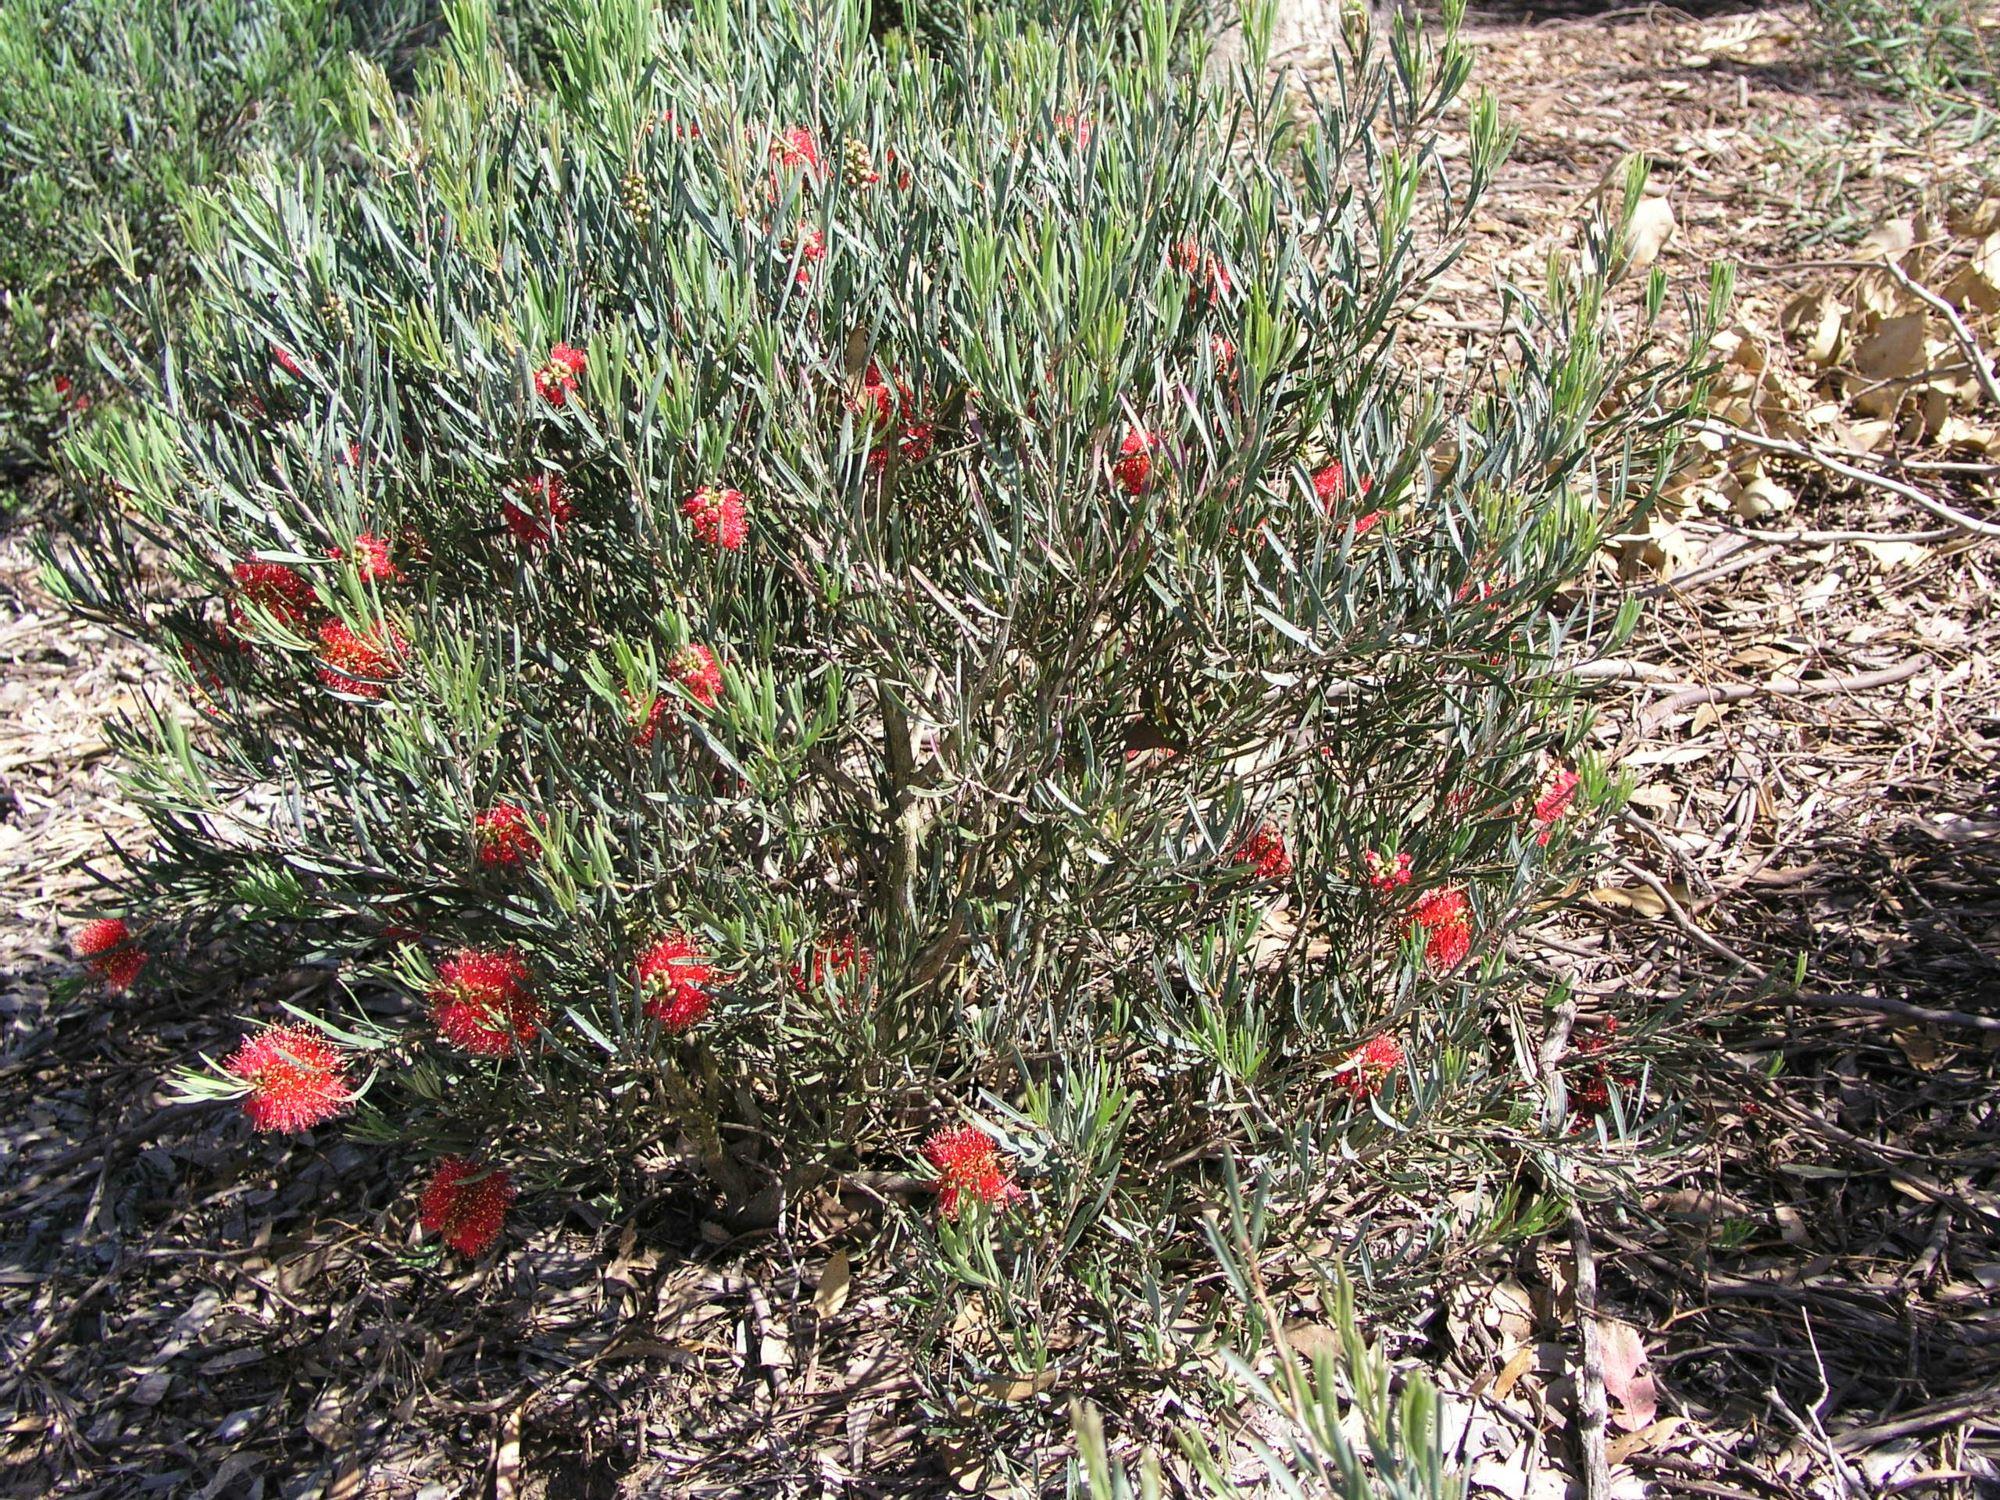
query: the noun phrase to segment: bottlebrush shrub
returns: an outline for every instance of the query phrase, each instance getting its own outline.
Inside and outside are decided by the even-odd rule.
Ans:
[[[1509,926],[1574,872],[1613,789],[1581,746],[1588,720],[1562,676],[1594,552],[1653,488],[1673,439],[1684,366],[1600,336],[1602,277],[1554,267],[1545,309],[1510,296],[1507,340],[1460,386],[1398,356],[1410,309],[1444,270],[1506,140],[1483,99],[1448,157],[1441,124],[1466,77],[1453,11],[1441,41],[1355,39],[1336,90],[1308,101],[1212,77],[1153,9],[1136,48],[988,14],[938,54],[875,42],[855,5],[666,8],[605,0],[556,19],[547,93],[520,87],[471,3],[408,104],[365,70],[347,103],[362,179],[351,193],[273,164],[216,198],[197,226],[200,313],[138,388],[143,401],[78,444],[81,478],[119,520],[60,559],[72,598],[156,642],[181,698],[119,731],[158,843],[128,878],[150,920],[341,962],[354,1006],[328,1015],[373,1072],[348,1128],[412,1147],[410,1202],[444,1159],[495,1184],[454,1242],[486,1247],[495,1216],[562,1192],[611,1192],[663,1143],[751,1223],[833,1174],[866,1167],[933,1183],[915,1202],[937,1276],[1008,1299],[999,1322],[1032,1343],[1102,1307],[1105,1349],[1169,1359],[1180,1303],[1143,1287],[1193,1227],[1222,1162],[1257,1179],[1297,1232],[1369,1239],[1366,1218],[1326,1219],[1337,1196],[1487,1169],[1530,1121],[1534,1003],[1504,959]],[[1375,1258],[1432,1254],[1426,1234],[1382,1225]]]

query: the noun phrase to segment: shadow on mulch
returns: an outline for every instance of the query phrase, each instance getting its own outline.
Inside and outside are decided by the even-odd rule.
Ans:
[[[365,1478],[368,1493],[454,1495],[508,1462],[510,1437],[538,1479],[524,1494],[586,1497],[617,1493],[621,1475],[668,1430],[719,1410],[745,1412],[746,1367],[735,1354],[748,1281],[723,1269],[741,1253],[704,1235],[703,1201],[674,1182],[609,1223],[584,1204],[565,1210],[555,1196],[524,1203],[497,1252],[473,1268],[415,1239],[413,1183],[423,1167],[325,1130],[293,1140],[255,1136],[231,1106],[168,1103],[160,1084],[175,1066],[228,1047],[240,1031],[215,993],[141,988],[132,997],[62,996],[71,966],[51,963],[0,974],[9,1005],[0,1058],[0,1218],[9,1226],[0,1255],[0,1491],[8,1494],[246,1496],[330,1493]]]
[[[1845,1008],[1756,1002],[1714,1005],[1703,1029],[1715,1055],[1702,1099],[1714,1170],[1650,1200],[1650,1224],[1603,1219],[1607,1299],[1638,1326],[1664,1334],[1653,1364],[1670,1399],[1711,1425],[1749,1432],[1750,1448],[1688,1466],[1662,1457],[1652,1472],[1735,1476],[1763,1494],[1790,1460],[1799,1479],[1827,1473],[1829,1449],[1842,1455],[1871,1487],[1908,1470],[1954,1471],[1968,1446],[2000,1454],[2000,1030]],[[1834,828],[1767,882],[1732,897],[1732,941],[1778,972],[1805,953],[1808,991],[1895,1000],[1983,1020],[2000,1019],[2000,800],[1991,777],[1994,742],[1970,743],[1950,785],[1884,790],[1901,817],[1887,836]],[[1738,993],[1716,957],[1693,947],[1681,956],[1681,972]]]

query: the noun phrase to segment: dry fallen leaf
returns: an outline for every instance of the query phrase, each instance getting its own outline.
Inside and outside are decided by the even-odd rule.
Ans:
[[[1652,265],[1677,228],[1676,219],[1666,197],[1644,197],[1635,209],[1629,226],[1627,239],[1628,265],[1631,269],[1644,269]]]
[[[1630,1325],[1613,1319],[1598,1319],[1605,1389],[1616,1404],[1611,1421],[1628,1432],[1644,1428],[1652,1422],[1657,1412],[1657,1391],[1649,1369],[1643,1337]]]
[[[830,1317],[839,1312],[848,1300],[851,1287],[851,1270],[849,1254],[844,1250],[837,1250],[829,1258],[814,1293],[814,1305],[821,1317]]]

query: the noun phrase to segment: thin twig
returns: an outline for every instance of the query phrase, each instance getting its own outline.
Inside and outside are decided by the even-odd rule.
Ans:
[[[2000,407],[2000,384],[1971,330],[1956,309],[1944,298],[1919,283],[1891,260],[1882,268],[1907,291],[1931,308],[1946,320],[1969,363],[1982,390],[1996,407]]]
[[[1649,732],[1680,709],[1705,704],[1732,702],[1760,696],[1811,697],[1864,690],[1898,683],[1917,675],[1929,665],[1927,658],[1914,658],[1894,666],[1871,672],[1830,677],[1814,681],[1780,678],[1762,683],[1721,685],[1692,688],[1675,694],[1644,710],[1644,731]]]
[[[1695,430],[1746,443],[1754,447],[1813,462],[1828,470],[1859,483],[1894,493],[1920,506],[1932,514],[1969,533],[1988,538],[2000,538],[2000,525],[1959,511],[1917,488],[1882,474],[1858,467],[1819,447],[1773,438],[1725,423],[1706,421],[1694,424]]]

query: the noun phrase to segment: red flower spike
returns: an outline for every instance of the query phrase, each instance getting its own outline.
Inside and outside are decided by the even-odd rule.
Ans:
[[[129,925],[122,918],[100,918],[85,924],[72,935],[72,952],[114,992],[129,989],[147,962],[149,957],[134,941]]]
[[[1009,1173],[995,1141],[976,1127],[943,1128],[932,1135],[923,1148],[923,1155],[937,1171],[938,1211],[943,1218],[956,1219],[967,1201],[976,1201],[998,1211],[1026,1197]]]
[[[740,550],[747,539],[747,508],[744,495],[738,490],[709,485],[698,489],[684,500],[681,508],[697,539],[703,543],[724,550]]]
[[[1121,443],[1119,459],[1112,464],[1113,479],[1129,494],[1137,496],[1146,492],[1152,480],[1153,453],[1159,444],[1158,433],[1133,426]]]
[[[1293,862],[1282,833],[1274,824],[1264,823],[1247,836],[1234,852],[1234,862],[1250,866],[1256,878],[1263,881],[1278,881],[1289,877],[1293,869]]]
[[[525,809],[511,802],[500,802],[474,816],[472,831],[480,862],[490,866],[514,868],[541,853],[539,834]]]
[[[362,581],[380,583],[400,580],[404,575],[392,560],[390,540],[370,531],[364,531],[356,535],[347,548],[329,548],[326,555],[330,558],[351,564]]]
[[[253,559],[235,565],[232,574],[239,599],[262,609],[281,625],[295,630],[307,625],[319,609],[319,604],[310,582],[287,564]],[[232,599],[228,612],[232,625],[239,625],[243,617],[238,602]]]
[[[516,480],[501,507],[502,519],[518,543],[525,547],[547,545],[574,519],[576,508],[562,475],[543,472]]]
[[[1234,342],[1219,334],[1211,336],[1209,346],[1217,372],[1226,375],[1233,371],[1238,351]]]
[[[1398,852],[1392,861],[1376,851],[1370,850],[1364,854],[1369,884],[1378,891],[1387,892],[1410,884],[1413,877],[1413,857],[1407,852]]]
[[[538,394],[553,406],[563,407],[578,388],[580,379],[587,366],[587,356],[584,350],[559,342],[552,348],[547,362],[534,375],[534,385]]]
[[[1447,972],[1464,960],[1471,950],[1473,934],[1470,905],[1463,891],[1455,887],[1430,890],[1419,898],[1406,928],[1406,933],[1421,929],[1425,935],[1425,950],[1428,961],[1435,972]]]
[[[1195,298],[1204,294],[1211,304],[1216,303],[1232,289],[1230,273],[1217,255],[1203,251],[1197,241],[1190,238],[1177,242],[1172,255],[1173,264],[1190,280],[1190,297]]]
[[[354,1101],[347,1053],[319,1031],[303,1025],[274,1026],[244,1040],[224,1064],[224,1070],[251,1085],[243,1106],[254,1130],[262,1132],[297,1132],[312,1128],[345,1112]]]
[[[717,972],[693,938],[683,932],[671,932],[656,940],[639,958],[637,974],[646,1014],[660,1020],[671,1033],[683,1033],[705,1018],[714,1001],[705,986],[713,981]]]
[[[779,166],[803,168],[816,175],[821,169],[821,157],[818,145],[810,131],[800,125],[781,130],[772,141],[771,154]]]
[[[504,1056],[533,1042],[546,1009],[529,991],[527,963],[516,950],[465,950],[438,966],[437,982],[428,993],[438,1031],[448,1041],[478,1056]]]
[[[1555,824],[1572,808],[1581,780],[1575,771],[1559,769],[1553,772],[1543,787],[1532,810],[1533,821],[1540,826],[1536,842],[1545,847],[1552,839]]]
[[[507,1210],[517,1196],[508,1172],[453,1155],[440,1161],[434,1178],[421,1195],[418,1218],[423,1232],[441,1235],[448,1246],[471,1259],[483,1254],[499,1236]]]
[[[295,378],[303,378],[304,372],[298,360],[289,350],[273,343],[269,347],[272,360],[286,373]]]
[[[706,645],[690,644],[679,649],[667,663],[667,673],[670,679],[681,687],[698,703],[705,707],[713,707],[719,699],[724,684],[721,668],[713,652]]]
[[[790,974],[795,990],[801,994],[834,990],[844,999],[851,1000],[866,983],[872,972],[873,952],[851,932],[824,939],[813,948],[807,965],[792,965]]]
[[[340,619],[327,620],[319,629],[320,641],[318,679],[329,690],[376,701],[384,696],[387,684],[401,678],[408,642],[393,626],[383,623],[364,633],[357,632]]]
[[[1385,1034],[1372,1038],[1350,1053],[1335,1069],[1335,1080],[1357,1101],[1373,1096],[1384,1082],[1405,1060],[1405,1051],[1394,1037]]]
[[[654,694],[642,713],[639,701],[626,692],[627,717],[632,731],[632,744],[639,749],[650,749],[667,722],[671,707],[666,694]]]

